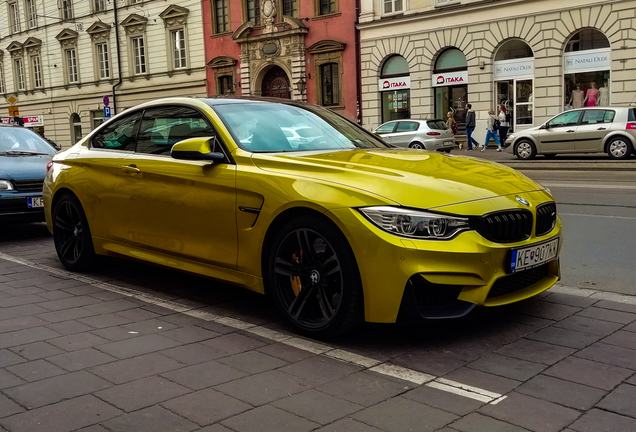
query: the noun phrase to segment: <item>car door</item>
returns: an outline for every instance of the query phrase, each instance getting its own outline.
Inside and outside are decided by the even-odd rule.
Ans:
[[[397,122],[390,122],[382,125],[378,127],[375,131],[376,134],[380,135],[383,140],[387,143],[392,144],[392,140],[393,132],[394,131],[397,124]]]
[[[576,134],[576,142],[575,146],[577,151],[586,152],[604,151],[602,145],[605,137],[610,131],[615,115],[615,111],[610,110],[593,109],[584,111],[580,124],[577,129]]]
[[[119,178],[122,173],[121,168],[124,158],[134,152],[136,141],[136,137],[141,121],[143,110],[120,116],[97,130],[88,140],[88,149],[79,152],[76,158],[68,159],[70,163],[86,167],[86,170],[75,170],[78,177],[73,183],[74,191],[80,200],[87,215],[92,235],[103,238],[112,238],[121,227],[114,222],[123,209],[122,204],[117,198],[114,192]]]
[[[561,114],[550,120],[545,127],[539,130],[538,139],[540,143],[540,153],[571,152],[575,151],[575,146],[576,132],[582,111],[577,110],[575,111],[568,111]]]
[[[215,132],[207,116],[191,107],[170,105],[145,109],[138,136],[136,152],[125,158],[121,167],[123,173],[117,185],[117,195],[125,205],[119,218],[122,228],[119,233],[119,240],[149,250],[164,254],[234,269],[237,255],[235,165],[227,163],[212,163],[208,161],[190,161],[173,159],[170,155],[170,149],[174,143],[189,138],[214,136]]]
[[[408,147],[411,142],[416,136],[417,131],[420,125],[419,122],[409,121],[399,121],[393,134],[391,143],[394,145],[402,147]]]

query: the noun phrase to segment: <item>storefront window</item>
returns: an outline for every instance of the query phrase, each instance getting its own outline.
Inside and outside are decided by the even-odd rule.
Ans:
[[[599,31],[592,29],[586,29],[575,34],[566,44],[564,56],[564,110],[593,106],[610,106],[611,62],[611,49],[608,39]]]
[[[532,126],[534,122],[533,118],[534,104],[533,90],[534,68],[533,50],[522,40],[512,39],[503,44],[498,50],[495,56],[494,67],[495,93],[495,105],[503,105],[509,115],[510,123],[510,131],[518,131]]]
[[[379,89],[381,93],[382,113],[382,122],[393,120],[410,118],[410,80],[409,67],[407,61],[398,54],[387,59],[383,66],[379,83]]]
[[[466,58],[462,51],[456,48],[449,48],[441,53],[435,63],[432,85],[435,89],[435,117],[446,120],[448,111],[453,113],[456,122],[461,124],[465,122],[466,113],[465,107],[468,102],[468,80],[467,63]]]

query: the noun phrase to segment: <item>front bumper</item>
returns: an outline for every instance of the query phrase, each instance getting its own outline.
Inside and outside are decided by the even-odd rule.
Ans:
[[[553,229],[543,236],[530,238],[520,242],[501,244],[487,240],[475,231],[466,231],[447,241],[415,240],[398,237],[385,232],[374,226],[354,209],[339,209],[333,213],[344,225],[343,229],[351,245],[357,261],[364,289],[365,317],[367,322],[392,323],[406,316],[424,318],[451,318],[464,315],[477,306],[496,306],[516,302],[533,296],[551,287],[559,278],[558,253],[556,259],[535,271],[523,271],[511,274],[509,268],[510,250],[519,248],[559,237],[559,252],[562,246],[562,224],[558,218]]]
[[[41,222],[45,220],[43,207],[33,208],[29,208],[27,202],[27,198],[32,197],[42,197],[42,192],[16,192],[11,191],[0,194],[0,220],[12,222]]]

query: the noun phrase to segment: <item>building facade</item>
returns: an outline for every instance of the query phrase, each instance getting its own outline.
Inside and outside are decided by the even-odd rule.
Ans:
[[[360,92],[358,46],[356,23],[357,0],[202,0],[205,20],[208,95],[242,95],[278,97],[307,101],[327,107],[355,121],[359,119],[358,109]]]
[[[488,110],[504,104],[511,114],[513,130],[519,130],[538,125],[562,111],[580,106],[603,105],[625,105],[636,102],[636,0],[565,0],[558,2],[547,0],[374,0],[362,0],[360,20],[363,117],[364,126],[371,128],[385,121],[400,118],[444,118],[450,110],[460,124],[465,120],[465,103],[471,103],[477,114],[477,135],[483,138]]]
[[[3,122],[9,122],[9,108],[17,108],[26,125],[64,147],[70,146],[103,121],[109,112],[113,115],[140,103],[160,97],[189,95],[206,96],[205,61],[201,5],[199,0],[180,0],[177,5],[157,0],[121,0],[113,2],[104,0],[7,0],[0,8],[6,8],[7,20],[0,22],[0,116]]]

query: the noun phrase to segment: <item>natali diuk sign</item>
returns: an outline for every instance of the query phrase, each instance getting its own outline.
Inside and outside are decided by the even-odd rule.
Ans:
[[[390,91],[395,90],[410,89],[410,76],[403,76],[405,77],[389,78],[380,79],[378,83],[379,85],[379,91]]]
[[[524,59],[519,59],[499,61],[494,62],[494,78],[496,80],[521,76],[534,76],[534,58],[526,58]]]
[[[599,71],[610,70],[611,66],[611,49],[599,49],[564,53],[564,73],[569,73],[591,71]]]
[[[432,87],[446,86],[468,84],[468,71],[458,71],[456,72],[438,73],[432,75]]]

